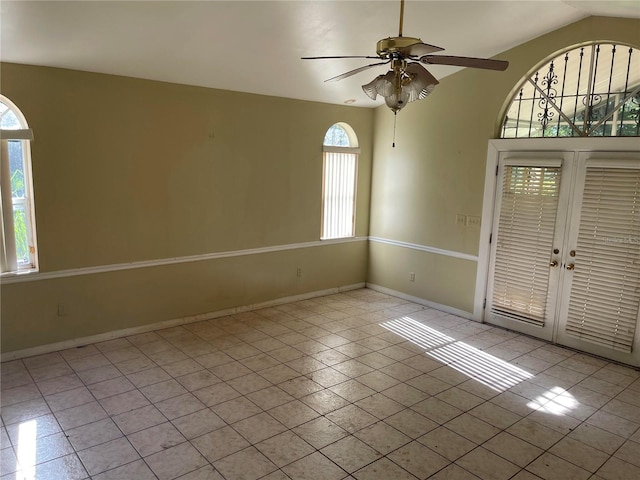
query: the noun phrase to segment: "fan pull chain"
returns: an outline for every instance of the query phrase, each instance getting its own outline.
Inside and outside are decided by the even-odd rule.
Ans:
[[[392,148],[395,148],[396,127],[397,117],[397,112],[394,112],[394,124],[393,137]]]

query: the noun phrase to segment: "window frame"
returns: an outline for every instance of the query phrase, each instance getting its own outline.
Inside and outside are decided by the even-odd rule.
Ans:
[[[359,147],[356,134],[348,124],[340,122],[332,125],[325,133],[325,139],[332,128],[340,128],[345,132],[349,142],[349,146],[338,146],[323,144],[323,164],[321,221],[320,240],[332,240],[355,237],[357,193]],[[330,164],[342,161],[353,160],[353,170],[349,170],[348,174],[353,176],[353,181],[347,183],[339,182],[339,178],[328,179],[331,173]],[[332,197],[347,194],[350,201],[347,211],[343,209],[337,213],[332,213],[333,210],[329,208],[329,189],[336,186],[344,189]],[[328,215],[345,215],[350,213],[349,226],[349,233],[330,233],[332,224],[334,229],[339,229],[347,223],[344,217],[340,217],[327,221]],[[334,158],[335,154],[349,156],[346,158]]]
[[[15,215],[16,206],[22,206],[25,216],[27,225],[28,263],[16,263],[16,268],[0,272],[1,277],[37,272],[39,269],[35,214],[31,148],[31,141],[33,141],[33,133],[28,124],[24,115],[18,107],[4,95],[0,95],[0,102],[4,104],[17,118],[21,128],[15,129],[0,129],[0,139],[3,158],[0,161],[1,168],[8,171],[10,167],[4,164],[6,151],[6,161],[9,162],[8,154],[9,142],[21,142],[22,164],[24,176],[24,198],[14,198],[11,194],[11,212]],[[14,245],[14,251],[9,255],[17,256]]]

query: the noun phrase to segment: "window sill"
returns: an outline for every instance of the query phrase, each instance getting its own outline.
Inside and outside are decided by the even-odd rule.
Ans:
[[[354,235],[348,235],[350,236],[336,237],[322,237],[321,236],[320,241],[332,241],[350,239],[354,239],[357,237]]]
[[[13,278],[28,275],[34,274],[39,272],[40,271],[36,268],[27,268],[16,271],[2,273],[0,274],[0,278],[4,279],[7,278]]]

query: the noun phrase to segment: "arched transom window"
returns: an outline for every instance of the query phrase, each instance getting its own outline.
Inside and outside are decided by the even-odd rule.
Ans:
[[[524,80],[516,91],[503,121],[501,133],[502,138],[563,137],[590,136],[640,136],[639,116],[640,90],[640,51],[632,47],[607,43],[595,43],[564,51],[553,59],[542,63]]]

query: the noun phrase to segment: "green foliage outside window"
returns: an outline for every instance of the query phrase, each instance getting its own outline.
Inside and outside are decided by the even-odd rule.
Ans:
[[[14,209],[14,226],[16,245],[16,253],[18,264],[25,263],[29,263],[29,250],[26,219],[24,210],[18,209]]]
[[[14,204],[14,229],[16,245],[16,256],[19,263],[29,263],[29,246],[27,230],[27,222],[25,212],[22,206]],[[25,179],[23,170],[14,170],[11,176],[12,197],[15,199],[23,199],[25,195]]]

